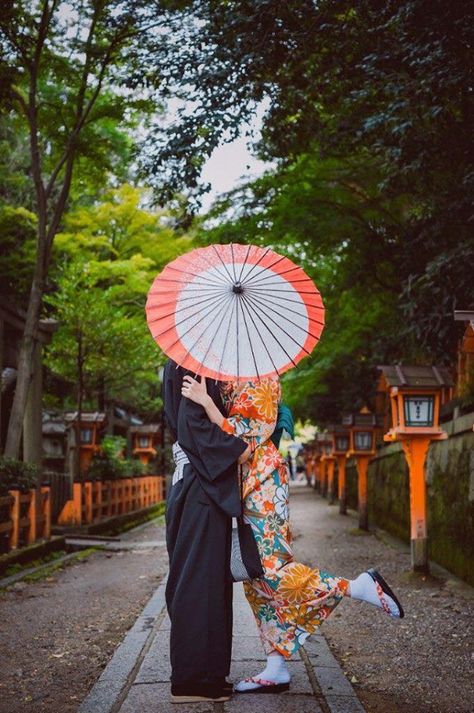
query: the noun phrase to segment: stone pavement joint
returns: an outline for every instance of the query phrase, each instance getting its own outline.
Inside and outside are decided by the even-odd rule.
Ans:
[[[66,545],[74,547],[77,549],[95,547],[105,550],[116,551],[125,551],[141,549],[151,549],[165,546],[166,542],[163,540],[153,540],[136,542],[123,540],[117,541],[111,541],[100,539],[68,538],[66,538]]]
[[[80,707],[78,713],[136,713],[141,710],[151,713],[261,713],[366,713],[322,635],[318,633],[309,639],[300,651],[300,659],[296,657],[289,662],[292,678],[290,691],[278,695],[236,694],[226,703],[171,704],[169,682],[171,671],[169,652],[170,624],[165,605],[165,582],[162,582],[116,651],[113,657]],[[241,585],[234,585],[234,626],[233,651],[230,678],[235,681],[259,671],[265,659],[255,622]]]

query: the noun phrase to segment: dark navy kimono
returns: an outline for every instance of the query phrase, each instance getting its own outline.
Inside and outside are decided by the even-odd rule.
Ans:
[[[241,514],[241,503],[237,475],[237,461],[240,454],[246,450],[247,444],[241,439],[226,433],[209,420],[203,407],[181,395],[182,378],[188,372],[169,360],[165,365],[162,391],[166,421],[173,436],[177,440],[191,462],[185,465],[183,478],[172,486],[168,495],[166,511],[166,535],[170,566],[166,595],[167,606],[171,622],[170,647],[173,685],[201,681],[211,681],[227,676],[230,668],[232,636],[232,582],[229,565],[230,559],[231,517]],[[207,379],[208,393],[225,416],[218,386],[214,380]]]

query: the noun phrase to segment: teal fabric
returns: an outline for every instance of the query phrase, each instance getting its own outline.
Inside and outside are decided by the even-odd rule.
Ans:
[[[274,432],[271,437],[272,441],[277,448],[279,447],[280,441],[284,431],[290,438],[294,439],[294,421],[291,409],[286,405],[280,402],[278,412],[277,421]]]

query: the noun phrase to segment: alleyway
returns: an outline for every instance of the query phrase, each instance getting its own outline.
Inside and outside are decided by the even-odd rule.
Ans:
[[[408,551],[372,535],[358,533],[354,516],[343,517],[308,487],[293,487],[290,512],[295,536],[295,555],[302,561],[350,578],[372,564],[378,567],[398,592],[407,612],[404,621],[394,621],[370,606],[345,600],[308,644],[305,653],[291,664],[294,674],[291,692],[277,696],[235,696],[229,703],[192,706],[192,712],[299,713],[465,713],[472,711],[472,638],[473,589],[450,578],[411,576]],[[162,527],[152,525],[123,537],[131,542],[148,541],[151,546],[126,552],[93,553],[85,563],[74,565],[55,575],[53,580],[27,584],[3,594],[0,600],[1,641],[7,641],[7,666],[0,673],[0,713],[27,711],[55,713],[165,713],[189,713],[182,707],[169,704],[169,623],[164,608],[163,585],[156,587],[167,569]],[[261,664],[262,654],[255,626],[239,585],[236,586],[233,679],[256,672]]]

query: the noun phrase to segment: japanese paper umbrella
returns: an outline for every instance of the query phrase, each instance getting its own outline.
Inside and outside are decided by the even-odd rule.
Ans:
[[[252,380],[282,373],[293,367],[313,350],[319,339],[324,325],[324,308],[320,294],[313,282],[298,265],[268,248],[238,244],[224,244],[195,249],[171,261],[155,279],[149,291],[146,306],[147,321],[151,334],[161,349],[178,364],[195,373],[219,380]]]

